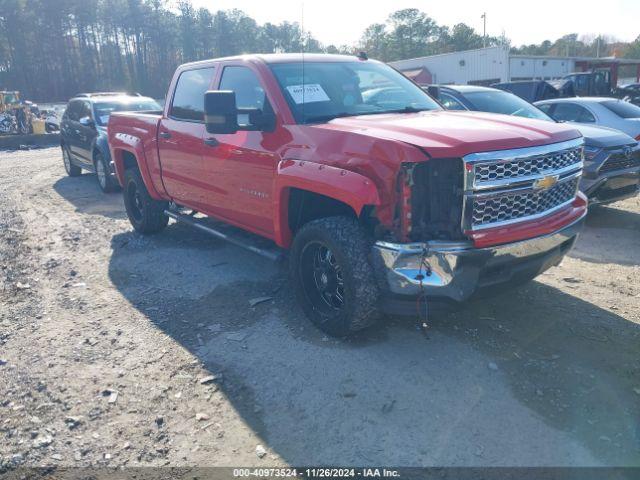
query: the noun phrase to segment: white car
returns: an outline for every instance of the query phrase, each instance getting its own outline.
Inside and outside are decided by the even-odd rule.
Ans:
[[[554,119],[558,121],[564,121],[603,126],[619,130],[640,141],[640,107],[618,99],[605,97],[575,97],[546,100],[535,102],[535,105]]]

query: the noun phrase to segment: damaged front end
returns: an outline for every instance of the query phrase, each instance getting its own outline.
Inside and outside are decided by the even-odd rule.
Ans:
[[[424,162],[404,165],[399,175],[397,190],[399,198],[396,215],[402,242],[379,241],[374,245],[373,256],[379,282],[391,300],[398,297],[435,297],[462,302],[485,287],[519,283],[530,279],[559,262],[573,245],[586,211],[586,200],[577,192],[582,163],[582,139],[557,144],[469,155],[460,159],[431,159]]]

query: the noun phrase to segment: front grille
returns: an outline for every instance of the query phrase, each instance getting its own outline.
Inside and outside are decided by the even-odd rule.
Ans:
[[[623,153],[617,153],[611,154],[601,167],[599,171],[600,173],[626,169],[635,167],[640,166],[640,151],[636,151],[633,155],[629,157]]]
[[[526,158],[521,158],[485,163],[478,162],[475,166],[474,173],[475,185],[479,186],[486,182],[515,179],[519,177],[527,177],[563,169],[572,166],[580,164],[582,159],[581,147],[558,152]]]
[[[572,201],[576,196],[583,164],[582,139],[575,140],[546,146],[473,154],[464,157],[466,175],[465,180],[463,230],[476,230],[529,220],[549,214]]]
[[[563,183],[557,184],[553,187],[544,191],[527,191],[523,193],[508,192],[496,195],[492,194],[485,198],[476,198],[473,203],[472,216],[472,223],[476,228],[513,220],[537,215],[549,211],[570,201],[575,197],[578,186],[578,178],[574,178]]]

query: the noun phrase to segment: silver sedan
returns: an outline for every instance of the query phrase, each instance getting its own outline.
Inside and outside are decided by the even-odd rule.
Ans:
[[[619,130],[640,141],[640,107],[618,99],[603,97],[575,97],[546,100],[537,102],[534,104],[557,121],[564,121],[603,126]]]

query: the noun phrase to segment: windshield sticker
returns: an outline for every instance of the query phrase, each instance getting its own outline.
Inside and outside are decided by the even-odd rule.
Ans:
[[[101,115],[100,118],[100,122],[101,124],[105,124],[107,123],[109,119],[109,115]]]
[[[330,99],[320,84],[306,84],[304,85],[294,85],[286,87],[291,96],[296,104],[330,101]]]

